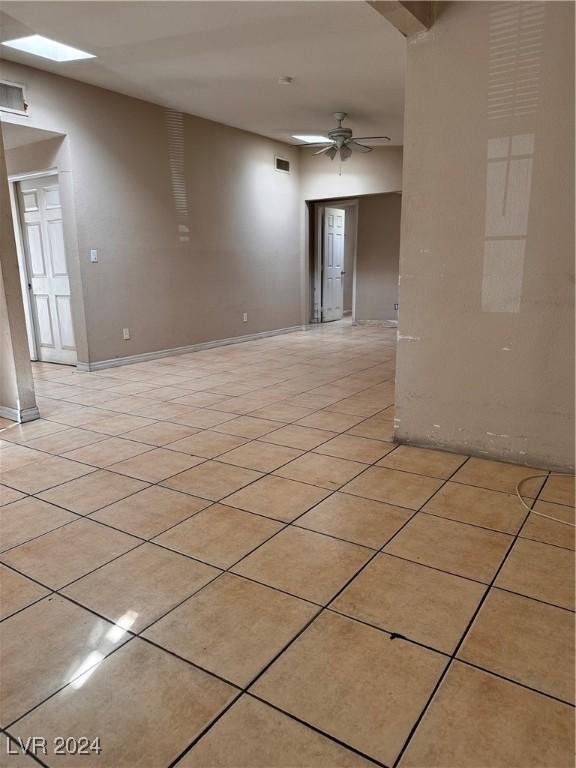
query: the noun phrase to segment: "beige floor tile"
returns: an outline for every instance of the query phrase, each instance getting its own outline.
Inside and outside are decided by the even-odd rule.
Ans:
[[[86,515],[147,487],[147,484],[136,479],[123,476],[110,471],[98,470],[82,477],[63,484],[39,494],[39,498],[79,514]]]
[[[52,595],[18,613],[0,624],[0,655],[2,670],[2,692],[0,697],[1,724],[7,725],[75,678],[82,672],[114,649],[122,639],[113,632],[114,626],[56,595]]]
[[[0,477],[10,472],[31,464],[37,464],[47,459],[46,454],[23,445],[13,444],[3,444],[1,454]]]
[[[416,510],[420,508],[441,486],[443,481],[407,472],[402,472],[381,467],[370,467],[358,478],[349,483],[343,488],[344,492]]]
[[[0,479],[8,486],[25,493],[34,494],[84,475],[94,471],[93,467],[60,457],[41,454],[44,458],[21,467],[1,473]]]
[[[215,431],[247,438],[251,439],[255,439],[260,437],[279,428],[279,424],[277,421],[269,420],[247,416],[241,416],[216,426]]]
[[[220,573],[217,569],[152,544],[144,544],[81,579],[62,591],[66,595],[125,629],[138,632],[213,579]]]
[[[185,471],[163,482],[162,484],[173,489],[182,491],[196,496],[214,501],[218,501],[261,477],[261,473],[251,470],[240,468],[214,461],[207,461],[201,465]]]
[[[451,479],[458,482],[513,494],[515,493],[517,484],[530,476],[542,473],[543,470],[511,464],[472,457],[466,463]],[[521,490],[523,496],[534,497],[544,482],[543,478],[522,482]]]
[[[234,572],[259,582],[320,604],[326,604],[364,564],[373,553],[371,550],[310,531],[290,527],[281,532],[233,568]]]
[[[221,568],[227,568],[272,536],[283,527],[280,523],[246,512],[219,504],[213,504],[189,519],[157,537],[155,541],[164,546]]]
[[[185,470],[202,463],[204,459],[186,454],[161,448],[156,448],[147,452],[110,466],[111,471],[145,481],[155,483],[177,474]]]
[[[186,493],[181,493],[157,486],[153,486],[98,511],[91,518],[144,539],[150,539],[209,506],[211,502],[204,499],[199,499]]]
[[[0,508],[0,550],[3,551],[35,538],[64,525],[78,519],[75,515],[46,502],[30,497],[26,497]]]
[[[128,415],[118,413],[111,416],[99,416],[86,422],[83,426],[87,429],[110,436],[116,436],[138,428],[145,428],[155,423],[151,420],[140,416]]]
[[[576,481],[573,476],[566,476],[552,475],[547,479],[539,497],[544,501],[571,506],[573,509],[575,505],[575,489]]]
[[[209,429],[228,422],[232,418],[233,414],[202,408],[181,407],[186,410],[175,417],[169,418],[173,422],[202,429]]]
[[[364,417],[324,410],[320,410],[299,420],[297,424],[303,426],[327,430],[338,433],[343,432],[355,426],[362,421]]]
[[[173,401],[176,403],[198,408],[205,407],[209,407],[227,398],[224,395],[216,394],[209,392],[200,392],[189,393]]]
[[[512,541],[510,536],[492,531],[420,513],[408,523],[383,550],[391,554],[461,576],[487,583],[491,581],[505,556]]]
[[[18,500],[25,498],[25,494],[22,493],[6,486],[0,485],[0,507]]]
[[[366,465],[355,462],[328,456],[323,456],[318,454],[308,453],[276,471],[275,474],[293,480],[319,486],[331,490],[337,490],[365,469]]]
[[[454,520],[480,526],[507,533],[514,534],[518,532],[526,515],[526,511],[516,495],[486,489],[452,482],[448,482],[423,506],[423,511]]]
[[[99,433],[79,428],[71,428],[38,438],[26,443],[31,448],[53,454],[61,454],[104,440],[105,436]]]
[[[573,709],[569,706],[487,673],[455,662],[448,672],[410,743],[399,764],[403,768],[476,768],[482,766],[493,768],[569,768],[573,765],[574,735]]]
[[[454,651],[486,590],[483,585],[397,558],[384,554],[376,557],[331,604],[331,608],[392,633],[396,633],[449,654]]]
[[[281,402],[271,404],[252,412],[253,417],[282,422],[288,424],[310,415],[311,410],[306,408],[290,405]]]
[[[24,608],[50,593],[48,590],[12,570],[4,565],[0,565],[0,621],[12,614]]]
[[[463,455],[440,451],[400,445],[394,451],[380,461],[377,465],[442,479],[447,479],[463,464],[467,457]]]
[[[336,436],[336,433],[323,430],[300,426],[294,424],[290,424],[276,430],[260,438],[265,442],[305,450],[309,450],[318,446]]]
[[[315,452],[345,459],[353,460],[370,464],[380,459],[392,450],[393,446],[389,443],[382,441],[346,434],[342,434],[316,448]]]
[[[72,451],[66,454],[66,458],[92,465],[96,467],[104,468],[119,462],[150,450],[150,446],[145,444],[118,437],[111,437],[89,446]]]
[[[323,613],[291,646],[251,688],[255,694],[304,721],[387,765],[393,764],[446,664],[446,657],[402,640],[392,640],[388,634],[332,613]]]
[[[31,422],[20,423],[10,422],[11,425],[9,429],[3,430],[0,434],[0,439],[15,442],[17,443],[34,439],[68,429],[68,426],[44,419],[39,419]]]
[[[557,518],[557,521],[549,519],[533,513],[530,514],[520,533],[520,537],[575,550],[575,530],[573,526],[558,522],[562,520],[573,524],[575,520],[574,508],[538,500],[533,507],[535,511],[551,517]]]
[[[394,422],[387,419],[378,414],[361,422],[349,430],[350,434],[392,442],[394,435]]]
[[[331,492],[311,485],[297,482],[283,478],[270,475],[262,478],[229,496],[224,500],[227,505],[286,522],[290,522],[328,496]]]
[[[164,402],[171,401],[175,401],[179,398],[186,396],[188,394],[186,390],[178,387],[179,386],[166,386],[153,389],[147,391],[145,397]],[[181,403],[173,403],[177,405]]]
[[[299,765],[314,768],[369,768],[374,765],[360,756],[250,696],[244,695],[178,764],[177,768],[249,768],[294,768]]]
[[[97,734],[101,736],[102,762],[95,758],[77,758],[74,764],[105,768],[157,768],[170,765],[190,743],[225,707],[237,693],[236,689],[157,648],[139,639],[134,639],[96,666],[79,685],[69,685],[13,727],[14,735],[22,738],[41,733],[51,744],[55,736],[63,734]],[[50,765],[57,767],[71,764],[66,756],[50,756]]]
[[[233,575],[224,574],[146,631],[144,635],[160,645],[239,686],[246,686],[302,628],[319,611],[316,606],[261,585]]]
[[[167,422],[157,422],[148,426],[144,426],[124,433],[124,437],[131,440],[161,447],[173,442],[184,439],[196,433],[198,430],[194,428]]]
[[[177,524],[208,506],[212,502],[165,488],[153,486],[100,510],[92,515],[93,519],[144,539],[150,539]]]
[[[482,606],[458,654],[458,658],[568,702],[574,704],[574,615],[569,611],[539,602],[526,597],[492,589]]]
[[[246,438],[230,435],[209,430],[203,430],[189,437],[174,442],[165,447],[174,450],[210,459],[240,446],[247,442]]]
[[[382,410],[382,402],[373,402],[369,400],[364,400],[360,398],[350,397],[337,402],[333,405],[327,407],[325,410],[328,411],[366,418],[374,415]]]
[[[120,532],[85,519],[80,519],[72,523],[19,546],[2,555],[2,561],[53,589],[58,589],[139,544],[139,540]]]
[[[574,552],[527,539],[518,539],[495,581],[496,586],[562,607],[574,610]]]
[[[284,465],[302,455],[302,451],[286,447],[254,440],[238,448],[231,450],[220,457],[220,461],[237,466],[262,472],[270,472]]]
[[[375,501],[340,493],[334,493],[307,513],[297,521],[297,525],[312,530],[327,534],[365,546],[377,549],[383,546],[413,514],[411,511]]]

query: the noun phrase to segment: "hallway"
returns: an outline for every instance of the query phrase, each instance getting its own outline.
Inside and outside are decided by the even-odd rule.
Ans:
[[[47,753],[37,752],[39,764],[115,768],[262,768],[407,767],[570,766],[573,752],[574,528],[528,512],[516,496],[516,484],[540,470],[393,444],[395,329],[344,323],[89,373],[50,364],[33,364],[41,420],[0,430],[0,567],[3,598],[0,631],[2,677],[1,726],[12,738],[45,737]],[[525,502],[541,513],[567,521],[574,519],[573,481],[553,476],[524,482]],[[85,739],[86,755],[55,755],[55,737]],[[33,758],[3,758],[1,765],[34,766]],[[2,756],[10,745],[2,736]]]

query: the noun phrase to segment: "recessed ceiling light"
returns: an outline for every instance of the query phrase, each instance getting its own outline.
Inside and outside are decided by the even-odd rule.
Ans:
[[[94,55],[81,50],[36,34],[29,36],[2,42],[2,45],[28,53],[58,62],[62,62],[94,58]]]
[[[326,143],[330,141],[326,136],[320,135],[296,134],[291,137],[306,143]]]

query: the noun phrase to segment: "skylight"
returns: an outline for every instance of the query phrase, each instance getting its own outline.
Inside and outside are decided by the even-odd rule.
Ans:
[[[95,58],[95,55],[86,52],[40,35],[37,34],[29,36],[15,39],[2,42],[2,45],[34,55],[58,62],[63,62],[86,59]]]
[[[291,137],[306,143],[328,143],[329,139],[325,136],[321,135],[316,135],[296,134]]]

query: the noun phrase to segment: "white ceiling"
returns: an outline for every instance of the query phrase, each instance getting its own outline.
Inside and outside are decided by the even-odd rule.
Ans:
[[[251,2],[139,2],[53,2],[46,0],[39,2],[2,2],[0,41],[37,33],[97,54],[97,59],[59,64],[3,47],[2,55],[6,58],[284,141],[292,141],[291,133],[321,132],[333,127],[333,111],[346,111],[351,115],[347,124],[358,135],[389,135],[393,144],[401,144],[404,94],[405,41],[402,35],[364,1],[333,2],[329,0]],[[279,76],[294,77],[292,86],[278,85]]]

